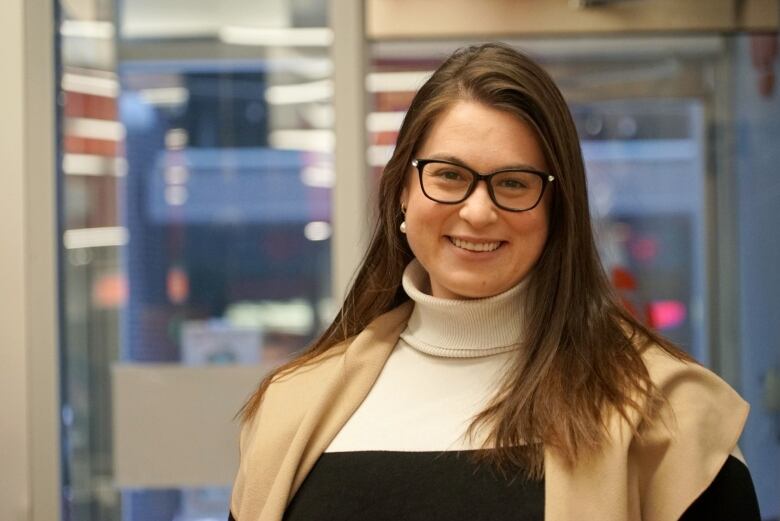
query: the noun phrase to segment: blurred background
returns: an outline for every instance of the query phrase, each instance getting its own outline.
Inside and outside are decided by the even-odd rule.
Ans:
[[[780,102],[778,85],[778,1],[588,1],[344,0],[58,0],[22,24],[25,30],[50,32],[51,168],[43,172],[54,191],[49,232],[56,275],[51,292],[57,298],[48,323],[28,319],[28,327],[49,327],[58,347],[45,360],[56,368],[55,396],[29,398],[31,406],[49,399],[57,414],[29,424],[56,435],[56,516],[67,521],[200,521],[225,519],[237,457],[235,413],[263,374],[305,346],[331,321],[367,236],[376,186],[414,92],[450,51],[470,43],[501,39],[534,57],[551,73],[569,102],[581,138],[598,241],[605,267],[629,309],[731,383],[753,407],[740,444],[752,473],[764,518],[780,519],[780,240]],[[28,387],[39,378],[31,369]]]

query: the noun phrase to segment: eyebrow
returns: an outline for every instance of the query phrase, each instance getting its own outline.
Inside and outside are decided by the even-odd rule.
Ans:
[[[507,170],[528,170],[538,172],[543,172],[543,170],[535,166],[524,163],[517,164],[511,164],[497,169],[491,170],[493,172]],[[450,154],[435,154],[428,156],[428,159],[450,161],[464,166],[468,166],[471,168],[469,164],[458,157]]]

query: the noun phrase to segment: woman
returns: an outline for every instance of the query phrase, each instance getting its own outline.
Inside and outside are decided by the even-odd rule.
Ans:
[[[725,383],[637,321],[618,304],[599,263],[590,223],[584,169],[576,131],[564,100],[548,75],[537,64],[505,45],[491,44],[456,51],[417,92],[399,133],[397,145],[380,181],[380,216],[367,254],[337,317],[311,349],[267,378],[243,409],[240,467],[233,491],[230,516],[239,521],[278,520],[445,520],[590,520],[759,519],[755,496],[747,469],[734,455],[749,406]]]

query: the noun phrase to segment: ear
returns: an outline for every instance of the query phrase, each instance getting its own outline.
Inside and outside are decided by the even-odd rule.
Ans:
[[[408,208],[408,190],[406,186],[402,190],[400,198],[400,206],[404,208]]]

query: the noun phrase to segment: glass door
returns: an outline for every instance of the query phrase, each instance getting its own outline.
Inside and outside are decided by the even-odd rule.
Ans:
[[[333,122],[330,44],[326,2],[175,1],[165,2],[100,0],[92,2],[59,1],[60,107],[60,183],[62,188],[64,323],[62,350],[65,520],[186,521],[226,518],[230,487],[237,464],[237,411],[265,373],[313,340],[331,315],[330,259]]]

